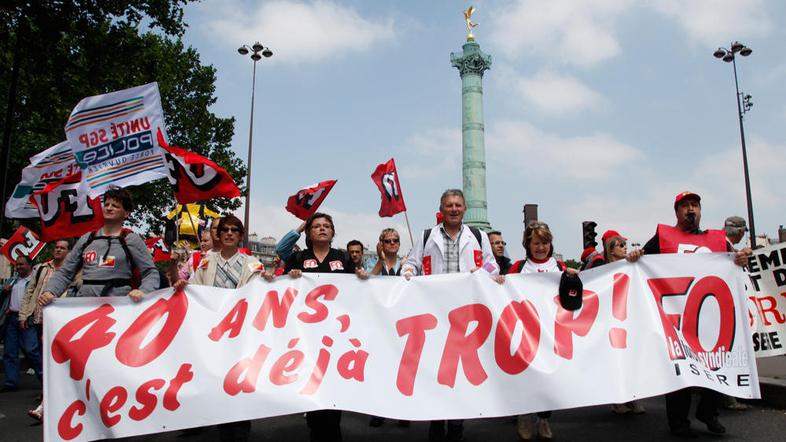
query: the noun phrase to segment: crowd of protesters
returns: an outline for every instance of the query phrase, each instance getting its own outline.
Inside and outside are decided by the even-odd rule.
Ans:
[[[387,228],[380,233],[376,251],[379,259],[368,273],[363,266],[364,245],[359,241],[350,241],[344,249],[335,248],[333,242],[336,231],[332,216],[318,212],[278,241],[274,264],[267,268],[239,245],[247,227],[235,216],[210,219],[208,228],[198,234],[199,249],[186,257],[175,254],[168,273],[162,277],[141,237],[123,225],[134,208],[128,191],[113,188],[103,196],[104,225],[97,231],[83,235],[73,244],[66,240],[56,241],[51,259],[36,266],[25,255],[16,260],[17,275],[4,289],[4,353],[5,381],[2,391],[13,391],[19,388],[19,349],[23,352],[41,380],[41,310],[57,296],[127,296],[135,301],[168,284],[179,290],[190,284],[235,289],[259,277],[271,282],[276,277],[297,278],[308,272],[354,274],[362,280],[372,275],[397,276],[408,279],[424,275],[484,271],[499,284],[504,284],[507,273],[561,272],[560,299],[566,309],[580,309],[581,273],[554,258],[553,235],[546,223],[537,220],[526,225],[521,239],[527,256],[515,262],[508,257],[502,232],[492,231],[487,234],[463,222],[466,206],[462,191],[454,189],[444,191],[439,203],[440,222],[416,236],[412,250],[402,257],[400,250],[400,235],[395,229]],[[733,252],[736,264],[744,267],[751,250],[734,248],[746,232],[745,220],[735,216],[727,219],[723,230],[701,230],[701,197],[695,193],[683,192],[675,197],[675,226],[658,225],[655,234],[642,249],[628,250],[626,237],[612,229],[602,234],[602,251],[591,247],[581,254],[581,271],[619,260],[635,261],[646,254],[699,252]],[[684,437],[696,437],[688,419],[692,390],[684,389],[666,395],[667,421],[672,434]],[[307,412],[306,419],[312,441],[341,441],[341,413],[338,409]],[[695,416],[713,434],[723,434],[726,430],[717,418],[723,397],[709,389],[696,389],[702,396]],[[554,438],[549,421],[551,411],[544,411],[536,414],[517,416],[517,432],[522,440]],[[463,420],[431,421],[429,428],[429,441],[458,441],[463,439]],[[218,425],[221,440],[249,440],[250,420]],[[637,401],[612,405],[612,412],[620,414],[640,414],[646,411]],[[369,423],[373,428],[384,424],[383,417],[372,416]],[[33,417],[42,420],[42,404],[28,413]],[[745,408],[730,397],[725,405],[734,409]],[[306,247],[302,250],[295,244],[304,233]],[[408,427],[409,421],[398,421],[399,425]]]

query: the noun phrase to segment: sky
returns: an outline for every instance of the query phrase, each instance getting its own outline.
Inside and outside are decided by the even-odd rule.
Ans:
[[[476,42],[492,57],[492,66],[483,76],[488,213],[490,224],[504,233],[511,258],[522,258],[523,204],[539,204],[539,218],[552,226],[555,250],[568,258],[578,257],[582,248],[581,221],[596,220],[599,233],[612,228],[641,245],[651,237],[658,223],[674,224],[673,197],[686,189],[702,195],[702,227],[721,228],[727,215],[747,216],[739,130],[732,66],[713,57],[714,50],[738,40],[754,50],[750,57],[736,57],[740,90],[753,96],[754,108],[744,116],[756,231],[776,238],[779,225],[786,224],[786,192],[782,192],[786,158],[786,54],[785,2],[774,0],[489,0],[475,1]],[[275,54],[257,65],[252,171],[250,232],[278,238],[300,222],[284,209],[287,197],[306,185],[331,178],[339,181],[320,209],[335,216],[337,247],[356,237],[373,248],[382,229],[391,226],[402,232],[402,252],[411,246],[405,217],[378,218],[380,194],[369,177],[377,165],[395,157],[414,238],[433,225],[442,191],[462,187],[461,84],[458,70],[450,65],[450,52],[459,52],[467,37],[462,11],[471,3],[457,0],[279,1],[206,0],[187,7],[185,42],[199,51],[203,63],[217,68],[215,114],[237,118],[232,146],[240,158],[247,158],[253,61],[237,53],[238,46],[259,41]]]

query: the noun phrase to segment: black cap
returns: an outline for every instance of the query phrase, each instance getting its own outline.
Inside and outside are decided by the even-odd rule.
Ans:
[[[559,290],[559,297],[562,308],[572,311],[580,309],[582,306],[583,288],[583,284],[578,275],[572,276],[565,272],[563,272],[560,283]]]

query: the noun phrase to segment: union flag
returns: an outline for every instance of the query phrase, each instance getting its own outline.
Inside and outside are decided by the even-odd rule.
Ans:
[[[327,180],[317,184],[311,185],[299,190],[293,195],[288,198],[286,209],[288,211],[300,219],[305,220],[315,213],[337,181],[335,180]]]
[[[390,217],[398,213],[406,211],[406,207],[404,201],[394,160],[391,158],[388,162],[378,165],[372,174],[371,177],[381,193],[381,205],[379,211],[379,217]]]

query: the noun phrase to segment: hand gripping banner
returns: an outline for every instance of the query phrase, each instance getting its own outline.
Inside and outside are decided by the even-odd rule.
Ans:
[[[744,273],[724,254],[647,256],[634,264],[618,262],[584,272],[583,308],[574,312],[563,310],[558,303],[559,274],[508,275],[501,286],[481,272],[412,278],[374,277],[364,282],[353,275],[309,274],[295,280],[286,275],[269,284],[259,279],[236,291],[189,285],[185,292],[158,291],[137,305],[125,298],[58,299],[45,309],[45,440],[91,440],[135,435],[330,408],[400,419],[419,420],[491,417],[629,401],[692,386],[704,387],[742,398],[760,397],[743,288]]]
[[[84,182],[88,185],[90,196],[102,195],[110,186],[126,187],[168,177],[163,155],[156,141],[156,132],[164,129],[164,119],[157,82],[145,85],[82,99],[73,110],[65,126],[65,132],[77,163],[81,169]]]

